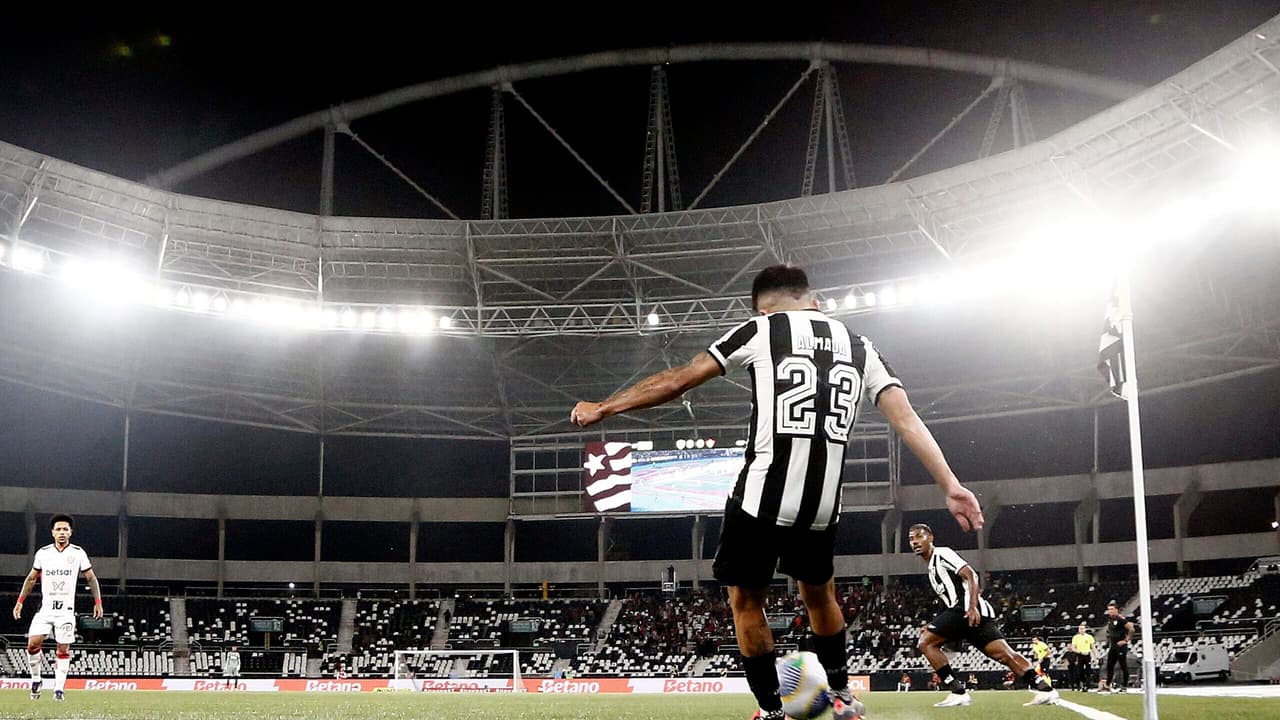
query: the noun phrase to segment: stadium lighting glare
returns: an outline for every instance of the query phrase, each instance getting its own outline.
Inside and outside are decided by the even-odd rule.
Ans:
[[[165,308],[171,304],[172,300],[172,293],[168,288],[162,287],[156,287],[153,292],[152,298],[154,306]]]
[[[883,286],[879,295],[879,301],[882,306],[891,306],[897,303],[898,299],[898,294],[896,289],[892,286]]]
[[[632,443],[633,449],[637,451],[649,451],[653,450],[654,444],[652,440],[646,440],[644,441],[639,441]]]
[[[377,321],[379,329],[386,330],[394,330],[397,324],[397,315],[395,311],[390,309],[385,309],[378,312]]]
[[[1280,521],[1272,521],[1271,524],[1272,529],[1280,529]]]
[[[221,313],[225,312],[228,307],[228,302],[225,296],[219,295],[214,297],[211,303],[211,306],[214,312]]]
[[[647,321],[648,325],[652,326],[656,326],[660,323],[660,319],[659,315],[655,312],[650,312],[647,317]]]
[[[360,324],[362,328],[371,329],[377,325],[377,313],[373,310],[365,310],[360,317]]]
[[[865,292],[863,295],[863,305],[868,308],[876,306],[878,299],[876,292]]]
[[[8,247],[5,243],[0,243],[0,261],[4,261],[3,260],[7,252]]]
[[[11,263],[14,268],[20,271],[34,273],[38,273],[43,270],[45,263],[45,257],[42,251],[36,249],[18,245],[13,250]]]
[[[857,298],[853,292],[849,292],[844,299],[844,303],[845,309],[850,310],[857,308]]]
[[[210,299],[207,293],[200,291],[196,291],[192,296],[191,300],[193,309],[200,312],[207,312],[210,306]]]
[[[326,309],[322,311],[321,326],[329,329],[338,327],[340,323],[340,313],[335,309]]]
[[[746,440],[742,439],[738,439],[734,443],[736,447],[745,447],[746,445]]]
[[[826,308],[828,312],[835,312],[838,308],[838,302],[833,298],[829,298],[826,302]]]
[[[174,302],[177,306],[186,307],[190,305],[190,294],[186,288],[180,288],[174,297]]]
[[[452,318],[448,316],[442,316],[438,319],[438,324],[441,329],[450,329],[453,324]]]
[[[716,442],[714,438],[707,438],[706,441],[706,447],[709,449],[714,448]]]
[[[347,328],[353,328],[357,322],[357,316],[355,312],[352,308],[348,307],[344,308],[340,316],[340,322],[342,327]]]
[[[700,438],[695,441],[695,447],[699,449],[704,448],[706,444],[704,439]]]
[[[686,446],[686,441],[683,439],[676,439],[676,450],[684,450]]]

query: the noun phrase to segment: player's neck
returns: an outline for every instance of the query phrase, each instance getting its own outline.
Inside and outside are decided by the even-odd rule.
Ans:
[[[56,549],[59,551],[65,550],[70,545],[69,540],[61,542],[57,541],[56,540],[54,544]]]

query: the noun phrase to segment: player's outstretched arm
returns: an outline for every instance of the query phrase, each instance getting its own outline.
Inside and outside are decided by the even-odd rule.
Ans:
[[[83,571],[84,576],[91,590],[94,600],[93,618],[103,618],[102,598],[98,580],[92,568]]]
[[[876,400],[877,407],[914,455],[920,460],[935,482],[946,493],[948,510],[956,519],[962,529],[966,531],[981,529],[985,523],[981,507],[972,492],[962,486],[948,464],[934,437],[910,404],[905,390],[897,385],[882,391]]]
[[[16,620],[20,619],[25,599],[30,593],[39,577],[39,571],[32,569],[26,578],[12,611],[13,618]]]
[[[631,410],[651,407],[665,403],[712,378],[721,374],[721,366],[708,352],[701,352],[686,364],[664,370],[643,379],[631,386],[614,394],[602,402],[583,401],[576,404],[571,413],[571,420],[575,425],[586,427],[599,422],[606,417]]]

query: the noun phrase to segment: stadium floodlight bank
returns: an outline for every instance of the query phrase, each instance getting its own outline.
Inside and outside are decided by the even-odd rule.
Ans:
[[[393,654],[393,674],[390,689],[397,691],[430,692],[525,692],[521,670],[519,650],[510,649],[438,650],[425,649],[421,650],[396,650]],[[498,657],[510,656],[512,672],[500,672],[495,675],[470,676],[467,669],[468,659],[487,657],[486,665]]]

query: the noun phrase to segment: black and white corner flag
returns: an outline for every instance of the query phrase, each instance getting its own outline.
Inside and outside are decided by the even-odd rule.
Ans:
[[[1118,282],[1108,302],[1104,320],[1104,325],[1100,341],[1098,369],[1107,379],[1113,394],[1127,400],[1130,372],[1125,362],[1124,343],[1128,341],[1122,331],[1122,318],[1131,316],[1129,301],[1124,283]]]

